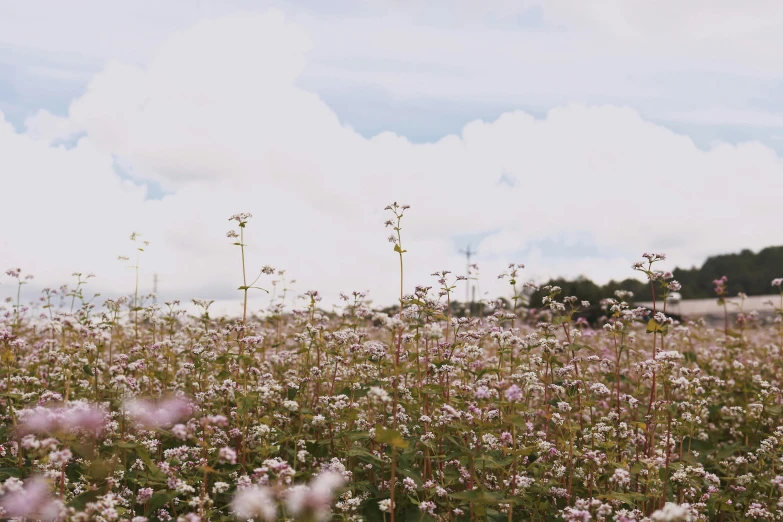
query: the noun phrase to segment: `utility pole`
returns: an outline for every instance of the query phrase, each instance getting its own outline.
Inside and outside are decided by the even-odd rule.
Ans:
[[[158,283],[158,275],[159,274],[155,273],[153,279],[153,304],[157,304]]]
[[[470,280],[469,278],[471,261],[471,257],[477,253],[475,250],[471,250],[471,246],[472,245],[468,244],[467,248],[459,251],[466,256],[466,298],[465,300],[466,306],[469,302],[472,306],[472,302],[470,300]],[[470,308],[467,309],[470,310]]]

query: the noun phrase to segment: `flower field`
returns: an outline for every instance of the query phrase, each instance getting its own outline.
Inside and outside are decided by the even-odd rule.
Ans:
[[[0,518],[87,521],[205,520],[544,521],[783,520],[783,423],[780,382],[783,377],[783,292],[772,322],[731,306],[724,279],[715,280],[716,298],[726,306],[725,323],[715,326],[699,321],[676,321],[666,315],[665,298],[680,285],[655,267],[665,256],[647,253],[633,268],[649,281],[658,299],[653,310],[634,307],[627,293],[605,296],[601,323],[591,325],[580,319],[580,310],[590,304],[546,286],[542,302],[530,302],[522,265],[513,264],[501,276],[508,284],[508,295],[468,312],[451,304],[464,278],[445,271],[434,274],[432,286],[414,286],[405,279],[404,206],[389,205],[390,256],[400,259],[400,301],[391,313],[368,308],[364,292],[343,295],[339,313],[322,311],[317,291],[306,292],[299,308],[285,307],[285,293],[263,315],[211,318],[208,302],[196,301],[200,314],[187,314],[179,301],[154,304],[135,293],[99,304],[83,297],[90,277],[77,276],[76,285],[44,290],[36,306],[26,306],[28,278],[19,268],[7,271],[3,283],[18,285],[18,297],[6,303],[0,323]],[[253,223],[249,214],[237,214],[227,235],[242,262],[240,293],[245,299],[261,285],[245,272],[244,230]],[[265,266],[260,276],[280,274]]]

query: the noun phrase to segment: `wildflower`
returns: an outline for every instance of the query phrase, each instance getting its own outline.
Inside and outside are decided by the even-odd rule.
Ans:
[[[73,455],[69,449],[63,449],[65,450],[56,451],[49,453],[49,461],[53,464],[60,466],[65,465],[69,461],[70,461]]]
[[[331,503],[336,489],[343,485],[345,479],[341,474],[330,471],[320,473],[308,486],[299,486],[290,491],[286,501],[287,508],[294,516],[304,516],[309,515],[326,520],[329,516]]]
[[[523,393],[521,388],[515,384],[513,384],[508,388],[506,390],[504,395],[507,401],[512,402],[520,402],[523,398]]]
[[[491,396],[490,389],[486,386],[482,386],[477,387],[475,391],[474,396],[476,399],[486,399],[490,397]]]
[[[157,403],[150,401],[139,399],[133,399],[125,403],[125,409],[136,422],[147,429],[164,428],[172,425],[179,420],[191,414],[192,410],[192,406],[182,398],[174,397],[169,397]]]
[[[226,463],[232,465],[236,464],[237,455],[235,450],[231,448],[227,447],[221,447],[218,453],[218,459],[220,463]]]
[[[40,477],[36,477],[26,482],[23,487],[6,492],[0,499],[0,505],[9,517],[22,517],[45,520],[53,520],[59,517],[63,506],[51,495],[49,482]]]
[[[584,509],[578,509],[574,507],[566,507],[563,511],[563,520],[570,522],[585,522],[589,521],[592,517],[589,511]]]
[[[717,296],[721,296],[726,294],[726,284],[728,279],[725,275],[720,278],[713,280],[714,290]]]
[[[391,402],[392,398],[387,391],[380,387],[376,386],[371,386],[367,393],[367,397],[371,402],[378,403],[382,403]]]
[[[273,522],[277,517],[277,503],[270,488],[255,486],[249,486],[238,491],[231,502],[231,509],[239,520],[243,520],[259,518],[267,522]]]
[[[232,215],[229,219],[229,221],[236,221],[240,227],[244,228],[247,222],[253,215],[249,213],[243,212],[244,213],[239,213]]]
[[[176,438],[182,440],[187,439],[188,435],[188,431],[186,426],[182,424],[175,424],[171,429],[172,435]]]
[[[67,432],[75,430],[95,436],[104,428],[104,412],[97,407],[86,403],[77,402],[61,408],[52,408],[38,407],[20,412],[21,421],[20,432],[25,434],[29,433],[42,434],[46,433]]]
[[[621,487],[627,487],[630,483],[630,473],[626,469],[622,468],[616,468],[610,480],[613,483]]]
[[[424,501],[419,504],[419,508],[422,512],[426,512],[430,515],[434,515],[436,507],[437,507],[435,503],[431,501]]]
[[[693,520],[688,505],[680,505],[670,502],[666,502],[664,508],[657,510],[651,514],[650,519],[656,522],[688,522]]]
[[[136,502],[140,504],[144,504],[149,501],[152,497],[153,493],[153,489],[148,487],[146,488],[140,488],[136,495]]]

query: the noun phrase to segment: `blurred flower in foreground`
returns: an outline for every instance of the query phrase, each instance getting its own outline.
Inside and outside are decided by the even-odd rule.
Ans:
[[[331,512],[330,508],[334,495],[334,491],[343,485],[345,480],[341,474],[331,471],[326,471],[321,473],[312,480],[309,485],[298,485],[282,493],[286,500],[286,505],[288,513],[296,517],[308,520],[329,520]],[[261,487],[256,485],[238,490],[231,504],[231,508],[237,519],[244,520],[258,518],[265,521],[274,521],[277,516],[277,502],[275,493],[270,487]]]
[[[35,477],[23,484],[21,480],[14,478],[6,480],[2,487],[3,494],[0,498],[0,505],[4,513],[0,513],[0,517],[23,517],[47,521],[56,519],[61,516],[62,504],[51,495],[49,482],[40,477]]]
[[[331,471],[321,472],[309,485],[298,486],[289,491],[286,502],[290,513],[296,516],[312,516],[322,520],[328,519],[331,512],[330,508],[335,490],[344,484],[344,479],[341,474]]]
[[[105,416],[103,411],[97,407],[85,402],[76,402],[64,407],[54,408],[40,406],[20,411],[20,432],[27,434],[31,433],[40,434],[46,433],[51,434],[58,432],[77,430],[96,437],[104,427]]]
[[[680,505],[667,501],[664,507],[652,513],[650,518],[654,521],[659,522],[689,522],[694,519],[692,518],[688,504]]]
[[[236,494],[231,504],[231,508],[237,518],[243,520],[259,518],[265,521],[275,521],[277,514],[277,503],[270,488],[255,486],[240,489]]]
[[[192,405],[187,401],[178,397],[169,397],[156,402],[142,399],[131,399],[125,403],[125,409],[133,419],[137,423],[148,429],[164,428],[169,427],[182,418],[192,414]]]

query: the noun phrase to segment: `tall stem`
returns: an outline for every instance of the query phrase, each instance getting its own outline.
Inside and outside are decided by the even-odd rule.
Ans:
[[[398,335],[395,359],[393,409],[392,413],[394,430],[397,430],[397,417],[396,412],[398,399],[399,360],[401,348],[402,328]],[[400,285],[399,308],[400,319],[402,320],[403,306],[403,286],[404,282],[403,275],[403,250],[401,244],[401,231],[400,227],[401,219],[401,215],[398,215],[396,229],[400,271]],[[392,444],[392,458],[391,469],[390,492],[390,518],[391,522],[395,522],[395,490],[397,459],[396,447]]]
[[[133,307],[134,311],[134,317],[135,337],[137,344],[138,342],[139,333],[138,328],[138,297],[139,275],[139,254],[137,250],[137,257],[135,265],[135,287]]]
[[[652,417],[652,406],[655,398],[656,384],[656,371],[653,365],[652,383],[648,408],[648,415]],[[654,425],[651,418],[648,424],[648,439],[646,442],[648,445],[648,449],[650,453],[652,453],[654,432],[652,432]],[[653,302],[653,316],[657,313],[655,293],[653,280],[651,278],[650,282]],[[654,362],[656,358],[656,338],[657,330],[653,332],[653,337],[652,358]]]
[[[246,277],[245,259],[244,248],[244,227],[240,227],[240,240],[241,256],[242,266],[243,286],[244,290],[243,311],[243,338],[244,336],[244,328],[246,325],[247,301],[247,297],[248,291]]]
[[[17,293],[17,297],[15,313],[16,319],[15,324],[14,333],[17,333],[17,331],[20,327],[21,318],[20,317],[20,299],[22,282],[20,281],[18,284]]]

